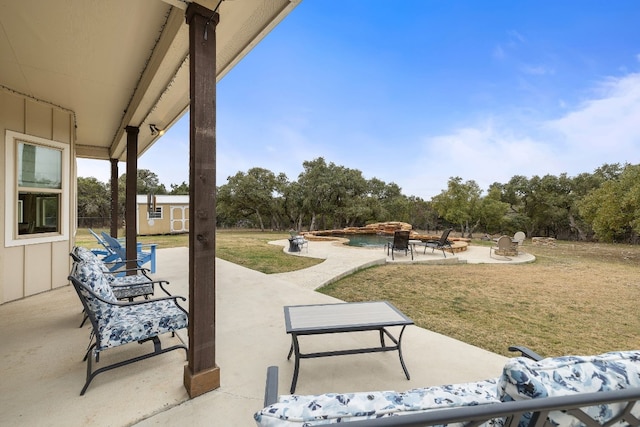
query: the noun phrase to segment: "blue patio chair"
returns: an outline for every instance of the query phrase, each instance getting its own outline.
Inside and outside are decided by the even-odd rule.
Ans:
[[[104,249],[91,249],[91,252],[100,257],[103,262],[112,262],[117,260],[120,258],[119,255],[109,248],[109,247],[102,237],[101,237],[90,228],[88,228],[89,233],[91,234]]]
[[[149,251],[143,251],[143,246],[140,242],[137,246],[137,262],[140,267],[149,262],[151,263],[150,269],[151,273],[155,273],[156,269],[156,244],[150,244],[144,245],[149,247]],[[119,241],[102,231],[102,236],[108,248],[112,251],[117,254],[119,259],[123,261],[127,260],[125,246],[121,245]]]

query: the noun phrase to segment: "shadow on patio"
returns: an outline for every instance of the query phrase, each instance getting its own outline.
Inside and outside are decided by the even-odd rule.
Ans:
[[[182,384],[183,367],[186,363],[184,352],[176,351],[104,373],[95,378],[84,396],[78,396],[85,378],[85,364],[81,361],[89,339],[89,327],[77,328],[82,319],[80,303],[73,289],[69,286],[0,306],[1,377],[0,388],[0,419],[8,425],[120,426],[125,425],[194,425],[252,426],[252,414],[262,407],[266,369],[270,364],[280,367],[280,394],[287,394],[293,371],[293,362],[285,360],[291,341],[284,328],[283,305],[338,302],[332,298],[287,281],[285,275],[269,276],[217,259],[217,316],[216,360],[221,370],[221,385],[219,389],[190,400]],[[412,379],[406,381],[396,352],[334,357],[301,361],[297,393],[309,394],[333,391],[402,390],[423,386],[479,380],[498,376],[506,358],[415,326],[409,326],[403,338],[403,354]],[[188,296],[188,248],[158,250],[158,271],[155,277],[168,279],[173,294]],[[340,334],[310,337],[300,344],[310,351],[369,346],[378,339],[377,332],[356,334]],[[123,352],[136,353],[140,351],[137,345],[132,344],[105,351],[98,366],[121,357]],[[167,336],[162,341],[179,339]],[[179,338],[187,339],[185,330]]]

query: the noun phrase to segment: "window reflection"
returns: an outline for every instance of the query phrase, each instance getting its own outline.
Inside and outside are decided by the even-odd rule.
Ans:
[[[20,210],[18,214],[19,221],[18,228],[18,234],[22,235],[27,234],[47,233],[59,231],[60,227],[59,221],[60,203],[60,195],[56,194],[19,192],[18,210]]]
[[[62,155],[61,151],[56,149],[19,142],[18,145],[18,186],[23,187],[45,188],[60,189],[62,175],[61,171],[62,163]]]
[[[18,231],[19,235],[60,232],[60,227],[62,167],[62,154],[61,150],[19,141],[17,145],[18,158],[17,171],[18,193],[17,213]]]

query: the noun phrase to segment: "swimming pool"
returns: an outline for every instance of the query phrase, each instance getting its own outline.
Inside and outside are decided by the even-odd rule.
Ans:
[[[381,247],[385,245],[393,240],[393,236],[388,236],[373,234],[335,234],[334,236],[345,238],[349,240],[348,246],[365,247]]]

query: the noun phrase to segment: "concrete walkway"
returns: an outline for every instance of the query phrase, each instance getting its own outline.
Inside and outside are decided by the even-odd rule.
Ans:
[[[383,248],[362,248],[349,246],[337,241],[311,241],[302,252],[288,253],[289,243],[287,239],[269,242],[274,245],[282,246],[285,252],[295,256],[303,256],[324,259],[322,263],[306,269],[285,273],[274,274],[270,276],[281,278],[304,288],[313,290],[338,280],[359,270],[376,265],[382,265],[386,263],[405,263],[438,264],[462,263],[477,264],[486,263],[517,264],[534,262],[536,257],[523,251],[514,257],[489,256],[489,247],[468,246],[466,251],[455,254],[447,254],[446,259],[440,251],[432,251],[428,249],[424,252],[424,247],[416,247],[413,259],[401,253],[396,253],[393,260]]]
[[[337,246],[323,242],[311,242],[308,255],[327,258],[322,264],[302,271],[276,275],[267,275],[216,259],[216,360],[221,369],[221,388],[194,399],[189,399],[182,384],[183,367],[186,363],[184,352],[176,351],[101,374],[92,383],[84,397],[78,394],[84,382],[85,368],[82,358],[89,339],[89,327],[77,328],[82,318],[80,304],[73,289],[68,286],[0,306],[0,419],[2,425],[75,426],[176,426],[253,426],[252,414],[262,406],[266,368],[273,364],[280,367],[280,394],[287,394],[293,371],[293,362],[286,360],[291,338],[284,332],[283,305],[330,303],[339,301],[311,290],[336,277],[387,258],[383,250],[364,250]],[[498,376],[504,363],[504,357],[412,325],[406,331],[403,340],[403,352],[411,377],[411,381],[405,379],[396,353],[356,355],[302,361],[296,393],[303,394],[323,393],[328,391],[405,390],[422,386],[472,381]],[[188,296],[188,248],[158,250],[158,271],[155,277],[169,280],[174,294]],[[300,343],[308,351],[369,346],[377,341],[377,332],[308,337]],[[102,353],[100,365],[141,353],[140,345],[131,344]],[[187,340],[186,331],[175,338],[164,337],[163,342]],[[488,248],[482,248],[485,256],[488,260]],[[472,258],[468,251],[467,262]]]

